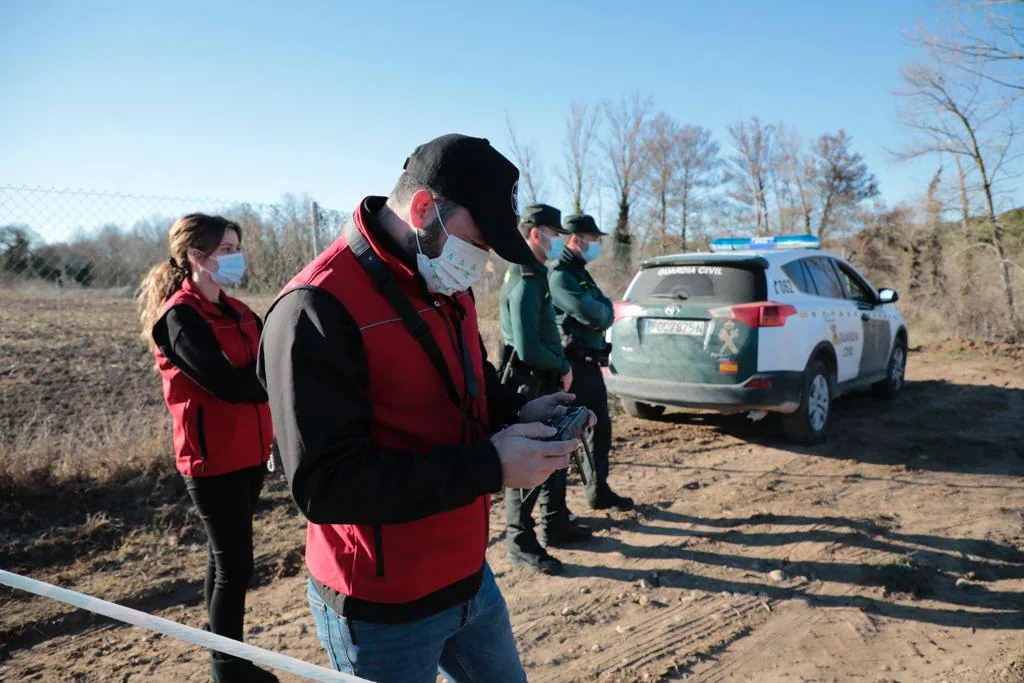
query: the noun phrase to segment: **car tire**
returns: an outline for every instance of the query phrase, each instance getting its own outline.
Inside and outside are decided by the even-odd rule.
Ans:
[[[652,420],[660,418],[664,413],[665,407],[645,403],[629,399],[622,398],[621,403],[624,410],[628,415],[636,418]]]
[[[833,389],[832,373],[821,360],[811,360],[804,373],[801,403],[796,412],[782,416],[783,429],[787,437],[792,441],[803,444],[815,444],[824,441],[831,416]]]
[[[871,386],[873,394],[878,397],[888,399],[893,399],[897,397],[902,389],[905,381],[905,372],[907,360],[907,343],[899,336],[895,343],[887,364],[886,378],[876,383]]]

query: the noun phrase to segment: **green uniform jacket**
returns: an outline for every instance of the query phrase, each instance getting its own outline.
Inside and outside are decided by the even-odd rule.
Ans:
[[[554,265],[548,276],[551,294],[555,309],[557,322],[566,339],[566,345],[572,344],[581,348],[599,350],[605,349],[604,333],[614,322],[614,307],[612,301],[605,296],[586,269],[586,262],[573,251],[566,249],[558,263]]]
[[[503,336],[506,344],[513,347],[520,361],[531,368],[537,370],[565,374],[571,367],[564,354],[549,290],[546,267],[538,264],[534,266],[511,265],[506,274],[500,296],[500,319]]]

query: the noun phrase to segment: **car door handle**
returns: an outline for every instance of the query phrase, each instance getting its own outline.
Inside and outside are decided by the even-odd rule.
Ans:
[[[869,321],[870,317],[868,313],[862,313],[861,316],[862,321]]]

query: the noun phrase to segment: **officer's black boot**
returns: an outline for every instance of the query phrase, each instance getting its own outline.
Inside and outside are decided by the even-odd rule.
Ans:
[[[562,563],[547,552],[539,543],[533,529],[529,528],[528,530],[519,530],[513,534],[509,534],[507,542],[508,550],[508,559],[512,564],[523,566],[538,572],[549,575],[559,575],[562,570]]]
[[[622,511],[634,510],[635,504],[632,498],[631,498],[614,493],[607,485],[598,488],[595,495],[591,496],[588,495],[588,504],[592,510],[614,509]]]
[[[222,655],[218,653],[211,658],[210,671],[210,680],[214,683],[278,683],[279,679],[273,673],[259,668],[247,660]]]
[[[544,527],[541,533],[540,542],[548,547],[561,547],[584,542],[591,540],[593,536],[592,530],[587,526],[565,519],[564,521],[549,523]]]
[[[523,548],[510,544],[508,551],[508,559],[513,564],[523,566],[547,575],[559,575],[562,571],[563,565],[558,559],[552,556],[534,539],[534,546]]]

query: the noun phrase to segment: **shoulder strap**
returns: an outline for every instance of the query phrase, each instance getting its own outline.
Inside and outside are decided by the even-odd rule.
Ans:
[[[361,266],[370,277],[376,289],[381,293],[398,315],[409,332],[421,346],[444,382],[449,399],[462,409],[463,402],[456,388],[449,368],[436,341],[430,331],[429,325],[425,322],[402,292],[389,268],[379,258],[354,222],[349,222],[344,229],[346,241],[352,250]]]

